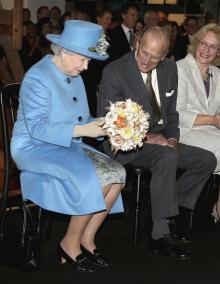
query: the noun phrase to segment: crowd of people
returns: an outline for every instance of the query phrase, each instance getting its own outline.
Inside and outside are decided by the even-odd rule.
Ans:
[[[121,192],[125,184],[126,174],[124,166],[129,165],[145,168],[151,172],[150,190],[153,227],[149,241],[149,248],[166,256],[187,259],[191,254],[190,250],[182,246],[182,242],[190,242],[190,216],[205,185],[211,175],[220,173],[220,98],[218,94],[220,87],[220,69],[216,67],[220,54],[220,27],[212,17],[202,26],[197,16],[188,16],[182,27],[168,20],[168,14],[162,11],[146,11],[141,19],[139,6],[127,3],[123,5],[120,11],[120,20],[116,21],[110,8],[102,7],[98,9],[94,21],[87,11],[78,8],[62,16],[58,7],[40,7],[37,12],[38,22],[33,25],[29,9],[24,9],[24,24],[26,30],[20,55],[24,66],[27,71],[21,86],[19,110],[13,133],[11,151],[13,158],[21,172],[22,195],[42,207],[53,211],[71,215],[68,229],[57,250],[61,263],[68,262],[76,271],[93,272],[100,267],[108,267],[110,263],[95,246],[95,234],[109,212],[123,212]],[[130,99],[142,105],[143,109],[150,114],[149,129],[142,148],[125,152],[113,150],[103,128],[104,120],[109,102],[124,101]],[[103,153],[84,143],[83,137],[95,138],[101,141]],[[220,221],[220,196],[214,205],[212,214],[216,223]],[[95,48],[101,39],[104,44],[101,51]],[[176,177],[177,168],[182,170],[181,176]],[[175,223],[175,234],[170,225]]]

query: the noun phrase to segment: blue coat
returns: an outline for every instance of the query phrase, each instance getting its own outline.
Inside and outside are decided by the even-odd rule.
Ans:
[[[23,198],[30,200],[39,205],[41,207],[53,211],[71,215],[82,215],[100,211],[106,210],[105,202],[102,193],[100,184],[94,167],[88,156],[84,153],[83,148],[86,147],[95,150],[82,142],[81,138],[72,138],[74,126],[78,124],[85,124],[93,119],[90,115],[84,85],[80,76],[74,77],[69,77],[60,71],[52,61],[52,57],[48,55],[30,69],[26,74],[22,83],[20,93],[20,100],[17,118],[14,126],[11,144],[11,153],[14,160],[21,172],[21,185]],[[111,212],[122,212],[123,208],[120,195]]]

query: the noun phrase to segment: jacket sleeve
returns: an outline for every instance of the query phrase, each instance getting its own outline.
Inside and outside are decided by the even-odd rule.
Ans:
[[[121,89],[119,85],[119,79],[113,69],[112,67],[111,69],[109,64],[104,70],[102,76],[97,103],[97,115],[101,117],[101,116],[105,116],[108,111],[107,107],[109,107],[111,102],[113,103],[117,101],[122,101],[126,99],[124,98]]]
[[[29,72],[25,77],[22,83],[20,94],[20,101],[23,109],[25,122],[30,135],[34,139],[49,143],[66,147],[69,147],[71,143],[73,133],[74,121],[68,122],[53,123],[50,119],[51,103],[52,88],[49,81],[46,77],[41,71],[36,68],[33,72]]]
[[[194,123],[194,121],[197,115],[195,112],[187,110],[187,98],[189,94],[188,93],[188,86],[189,82],[187,79],[187,75],[183,68],[181,68],[183,67],[178,65],[178,88],[177,105],[177,109],[179,113],[180,127],[192,128]],[[190,95],[193,95],[193,91],[192,89],[192,94]]]
[[[177,93],[178,84],[177,71],[176,63],[170,61],[170,63],[166,68],[168,76],[167,79],[169,82],[169,86],[171,83],[171,89],[173,90],[173,94],[170,98],[166,98],[166,107],[167,123],[165,128],[162,132],[162,133],[167,139],[171,138],[175,138],[178,142],[180,136],[179,129],[179,115],[176,109]]]

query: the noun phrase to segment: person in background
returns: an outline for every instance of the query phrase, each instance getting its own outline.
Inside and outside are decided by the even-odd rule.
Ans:
[[[39,46],[39,37],[35,24],[30,21],[25,23],[26,33],[26,34],[22,39],[22,47],[19,51],[19,53],[23,66],[26,72],[32,65],[33,65],[39,61],[44,55],[44,52],[42,52]]]
[[[13,130],[13,136],[11,142],[11,153],[14,160],[21,172],[21,186],[23,199],[32,201],[43,208],[71,216],[67,231],[57,248],[57,253],[61,264],[68,263],[72,269],[82,272],[93,272],[100,268],[108,267],[110,263],[103,256],[97,248],[95,241],[96,232],[109,212],[115,213],[124,211],[120,194],[125,182],[125,170],[120,164],[82,142],[82,137],[91,137],[96,138],[106,136],[102,126],[104,122],[103,118],[95,119],[90,116],[87,101],[84,85],[80,75],[82,71],[88,68],[88,64],[91,59],[106,60],[108,56],[104,48],[101,53],[97,51],[90,51],[91,47],[96,48],[98,42],[103,41],[102,35],[103,29],[98,25],[84,21],[67,20],[64,29],[61,35],[48,34],[47,38],[51,41],[54,54],[46,56],[26,73],[21,85],[20,100],[17,117]]]
[[[197,17],[195,16],[189,16],[185,19],[184,26],[186,33],[182,35],[180,34],[179,34],[176,39],[176,43],[174,49],[174,56],[176,61],[181,59],[185,57],[187,53],[187,49],[189,44],[190,44],[191,37],[198,31],[199,27],[199,21]]]
[[[174,51],[174,48],[176,43],[176,39],[179,32],[179,26],[177,22],[173,21],[171,21],[172,27],[171,40],[170,45],[171,43],[171,50]]]
[[[66,12],[61,16],[60,21],[60,26],[59,24],[60,28],[61,33],[62,32],[64,28],[64,24],[66,20],[70,20],[71,18],[71,13],[68,11]]]
[[[50,11],[50,18],[52,33],[60,33],[60,25],[61,11],[58,6],[53,6]]]
[[[50,11],[50,18],[51,22],[56,21],[58,21],[59,23],[61,16],[61,11],[59,7],[55,6],[53,6]]]
[[[216,24],[208,24],[200,29],[198,32],[193,35],[189,48],[189,52],[185,58],[177,62],[178,70],[178,87],[177,108],[180,118],[180,141],[186,144],[196,146],[210,151],[214,153],[217,159],[217,166],[214,173],[220,175],[220,88],[220,70],[214,65],[216,61],[220,59],[220,26]],[[214,205],[212,214],[215,221],[220,221],[220,194],[219,197],[215,205]]]
[[[108,50],[109,56],[109,61],[112,61],[120,57],[126,53],[134,49],[135,48],[134,43],[134,38],[135,34],[134,32],[134,28],[138,20],[139,12],[139,7],[135,4],[127,3],[123,5],[122,6],[120,12],[121,20],[121,24],[117,27],[109,31],[109,43],[110,45]]]
[[[103,68],[107,65],[107,61],[93,60],[90,63],[90,68],[89,68],[82,73],[82,77],[85,85],[88,101],[89,106],[92,116],[96,117],[97,102],[97,98],[99,86],[101,80],[102,72]],[[107,7],[100,7],[97,11],[96,17],[97,25],[98,23],[102,27],[107,40],[108,40],[109,29],[111,24],[112,18],[112,14],[111,10]]]
[[[51,45],[50,41],[46,38],[47,34],[52,33],[52,31],[51,22],[49,17],[44,17],[46,18],[42,18],[38,23],[39,35],[39,47],[41,51],[44,55],[49,54],[53,53],[50,47]]]
[[[217,23],[217,19],[212,13],[208,12],[207,12],[205,16],[205,25],[208,24],[213,23]]]
[[[37,10],[37,20],[39,21],[44,18],[48,18],[50,16],[50,12],[48,6],[40,6]]]
[[[145,28],[148,28],[154,26],[158,26],[159,24],[159,19],[158,12],[156,11],[151,10],[147,10],[144,14],[144,17],[143,17],[145,25]]]
[[[71,19],[79,20],[90,21],[91,21],[91,18],[88,11],[86,10],[88,9],[86,9],[80,5],[77,5],[73,10],[71,13]]]
[[[142,19],[138,19],[138,20],[135,26],[134,31],[134,36],[133,45],[135,49],[136,47],[137,41],[138,41],[141,34],[144,30],[145,26],[144,21]]]
[[[167,53],[166,57],[171,59],[174,60],[175,60],[174,54],[172,48],[171,41],[173,29],[173,26],[171,22],[168,21],[166,22],[161,23],[161,26],[165,29],[166,29],[169,35],[170,39],[169,51]]]
[[[23,25],[27,22],[31,21],[31,14],[30,9],[26,8],[23,8]]]
[[[162,10],[159,10],[158,13],[159,21],[159,25],[163,25],[162,24],[167,22],[168,20],[168,13]]]
[[[101,25],[103,29],[105,34],[108,35],[108,32],[110,28],[112,21],[112,17],[113,17],[111,9],[107,7],[100,7],[97,11],[96,16],[96,20],[97,24]]]
[[[40,34],[41,22],[41,20],[45,18],[49,18],[50,16],[50,12],[48,6],[40,6],[37,10],[37,21],[36,26],[39,34]]]

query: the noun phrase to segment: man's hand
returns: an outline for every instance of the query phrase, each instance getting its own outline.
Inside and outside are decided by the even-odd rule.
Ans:
[[[155,144],[163,146],[169,146],[174,147],[172,146],[171,146],[170,142],[161,134],[155,133],[150,133],[146,135],[146,138],[145,143],[148,144]]]
[[[177,140],[173,138],[169,138],[168,140],[169,146],[176,148],[177,146]]]

